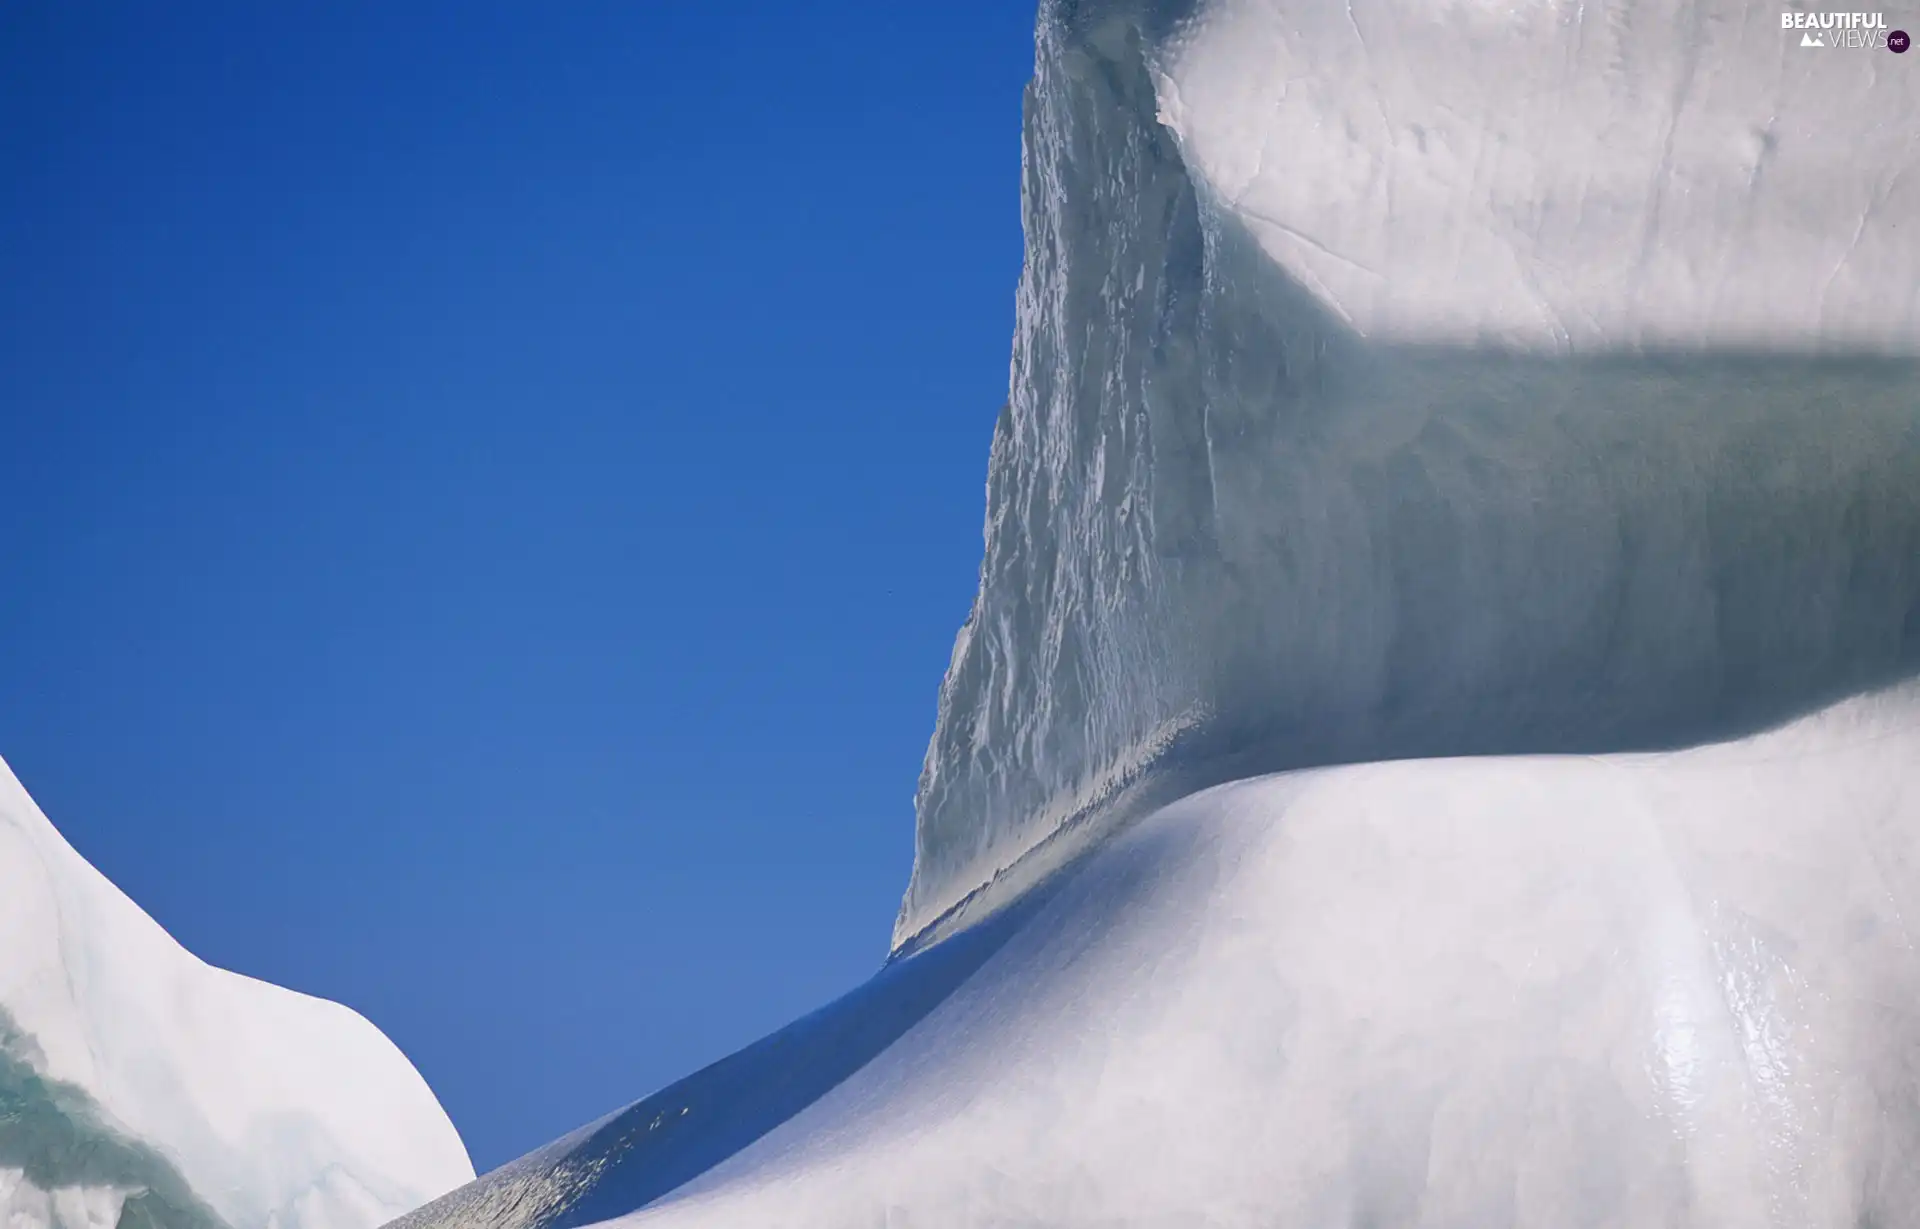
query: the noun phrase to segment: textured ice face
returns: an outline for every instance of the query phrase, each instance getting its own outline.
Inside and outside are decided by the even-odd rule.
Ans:
[[[936,933],[1011,895],[1113,821],[1201,783],[1309,764],[1428,755],[1615,750],[1729,737],[1920,669],[1920,172],[1920,81],[1884,50],[1802,50],[1771,11],[1680,3],[1306,5],[1250,0],[1181,4],[1052,0],[1042,7],[1024,137],[1026,249],[1009,395],[990,456],[981,589],[955,647],[917,797],[917,858],[895,939]]]
[[[1166,53],[1158,88],[1162,114],[1212,197],[1339,318],[1370,338],[1583,349],[1630,344],[1914,350],[1920,337],[1920,129],[1920,76],[1879,48],[1804,49],[1780,24],[1780,7],[1731,0],[1589,3],[1584,0],[1292,3],[1282,0],[1215,0]]]

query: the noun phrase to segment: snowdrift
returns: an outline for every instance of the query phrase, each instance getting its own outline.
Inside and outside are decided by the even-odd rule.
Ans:
[[[0,764],[0,1221],[15,1229],[369,1229],[474,1176],[459,1137],[419,1073],[377,1029],[347,1008],[207,966],[186,951],[66,843],[4,764]]]
[[[1920,1226],[1920,779],[1920,687],[1856,699],[1761,736],[1674,753],[1408,761],[1305,770],[1216,787],[1174,803],[1111,838],[1015,908],[895,966],[872,985],[769,1040],[404,1221],[494,1229],[595,1223],[630,1203],[622,1228],[1044,1226],[1050,1229],[1283,1225],[1560,1226]],[[912,1019],[876,1051],[873,1021]]]
[[[1920,779],[1920,691],[1846,704],[1761,738],[1674,754],[1404,762],[1308,771],[1224,786],[1176,803],[1102,847],[972,979],[901,1041],[801,1116],[659,1206],[621,1223],[640,1226],[1361,1226],[1920,1226]]]

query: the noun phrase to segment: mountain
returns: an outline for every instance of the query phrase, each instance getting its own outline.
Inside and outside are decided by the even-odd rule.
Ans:
[[[981,587],[945,677],[917,798],[916,858],[887,965],[867,986],[776,1034],[407,1216],[394,1229],[567,1229],[593,1223],[786,1226],[1920,1226],[1920,948],[1920,191],[1920,80],[1883,52],[1802,53],[1771,12],[1724,0],[1304,4],[1293,0],[1042,0],[1024,130],[1025,251],[1009,395],[989,455]]]
[[[380,1031],[347,1008],[208,966],[189,953],[68,845],[5,765],[0,763],[0,1221],[21,1229],[369,1229],[474,1176],[457,1133],[420,1075]]]

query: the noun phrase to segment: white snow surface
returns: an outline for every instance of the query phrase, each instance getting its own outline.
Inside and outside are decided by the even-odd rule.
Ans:
[[[209,966],[188,952],[66,843],[5,764],[0,764],[0,1004],[30,1041],[38,1075],[83,1089],[111,1120],[108,1125],[169,1158],[199,1197],[235,1229],[369,1229],[473,1177],[471,1164],[455,1130],[420,1074],[379,1030],[348,1008]],[[38,1191],[17,1174],[0,1171],[8,1229],[114,1222],[123,1191]]]
[[[1168,806],[1110,840],[955,994],[863,1070],[786,1124],[662,1202],[616,1221],[624,1228],[1018,1226],[1081,1229],[1385,1225],[1445,1229],[1688,1226],[1741,1229],[1920,1225],[1920,689],[1912,686],[1850,701],[1755,738],[1665,754],[1407,761],[1310,770],[1220,786]]]
[[[1364,337],[1575,350],[1631,345],[1914,350],[1920,327],[1920,74],[1881,47],[1801,48],[1801,32],[1781,30],[1782,5],[1725,0],[1490,0],[1214,0],[1167,55],[1158,87],[1161,119],[1178,133],[1189,165],[1270,254]]]

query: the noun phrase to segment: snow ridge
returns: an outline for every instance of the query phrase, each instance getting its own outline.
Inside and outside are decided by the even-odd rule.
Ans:
[[[626,1229],[1046,1226],[1050,1229],[1414,1225],[1427,1229],[1856,1226],[1920,1229],[1920,970],[1913,927],[1920,900],[1920,690],[1912,685],[1848,701],[1757,737],[1676,752],[1350,764],[1235,782],[1183,798],[1101,843],[991,959],[906,1036],[800,1115],[671,1195],[615,1223]]]
[[[0,1018],[0,1168],[17,1229],[104,1223],[140,1229],[369,1229],[472,1177],[464,1147],[425,1082],[395,1047],[368,1022],[341,1006],[209,967],[192,956],[67,845],[4,764],[0,763]]]

